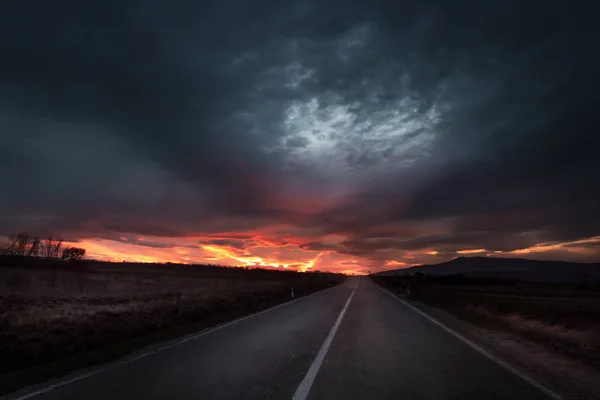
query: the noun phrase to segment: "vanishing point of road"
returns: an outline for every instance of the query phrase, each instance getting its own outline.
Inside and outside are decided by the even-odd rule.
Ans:
[[[350,278],[343,284],[189,337],[162,348],[96,368],[52,384],[41,385],[6,397],[13,399],[60,400],[139,399],[394,399],[526,399],[530,400],[558,398],[557,396],[523,377],[519,373],[478,351],[462,339],[365,278]]]

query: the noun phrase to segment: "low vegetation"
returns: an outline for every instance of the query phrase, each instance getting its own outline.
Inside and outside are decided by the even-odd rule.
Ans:
[[[411,277],[393,277],[373,276],[374,281],[400,294],[446,311],[461,319],[482,328],[498,332],[507,332],[542,345],[549,350],[578,361],[600,370],[600,349],[597,344],[600,343],[600,287],[596,284],[549,284],[494,280],[470,279],[463,276],[429,277],[422,274]]]
[[[51,236],[45,239],[41,239],[37,236],[33,236],[25,232],[21,232],[13,236],[8,237],[4,243],[0,243],[0,256],[27,257],[40,257],[48,259],[83,260],[86,253],[85,249],[76,247],[64,246],[62,239],[56,239]]]
[[[345,279],[342,275],[316,272],[306,273],[258,269],[232,268],[202,265],[116,263],[82,260],[80,256],[48,258],[28,256],[30,250],[21,251],[22,246],[17,245],[18,253],[0,256],[0,373],[7,373],[59,359],[112,344],[179,327],[191,326],[196,329],[259,310],[292,298],[292,288],[296,298],[336,284]]]

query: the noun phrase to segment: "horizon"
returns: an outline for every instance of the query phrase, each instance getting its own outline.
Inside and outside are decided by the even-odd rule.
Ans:
[[[319,267],[314,261],[320,257],[323,252],[319,252],[316,257],[305,263],[284,263],[257,257],[244,258],[230,255],[229,250],[214,245],[214,252],[223,256],[221,258],[211,257],[194,257],[193,252],[194,247],[178,246],[163,248],[159,247],[150,251],[144,249],[141,253],[126,250],[145,246],[122,242],[118,242],[111,245],[111,241],[101,239],[97,241],[63,241],[64,246],[83,247],[86,251],[86,258],[95,261],[120,263],[119,262],[194,265],[214,265],[228,267],[270,268],[295,270],[303,272],[313,270],[347,274],[366,275],[370,272],[382,272],[425,265],[434,265],[451,261],[460,258],[473,258],[480,257],[489,258],[522,259],[536,261],[554,261],[588,263],[600,263],[600,258],[580,259],[570,257],[569,254],[556,256],[556,249],[574,244],[594,243],[600,239],[599,236],[580,240],[574,243],[544,243],[537,246],[533,249],[519,249],[509,252],[478,250],[460,250],[451,254],[432,251],[427,252],[429,262],[418,262],[410,263],[393,260],[386,260],[382,266],[364,264],[360,264],[360,260],[354,261],[351,268],[341,269],[331,269],[326,265]]]
[[[266,264],[257,263],[237,264],[223,264],[189,260],[190,261],[164,261],[149,259],[140,259],[124,257],[108,257],[104,256],[98,257],[88,254],[81,261],[89,261],[102,263],[117,264],[125,263],[134,264],[167,265],[184,266],[207,266],[219,268],[233,268],[290,271],[291,272],[308,272],[337,273],[349,276],[366,276],[373,273],[397,271],[417,267],[423,267],[436,266],[449,263],[456,260],[481,259],[511,260],[541,262],[557,262],[571,264],[600,264],[600,261],[576,261],[538,258],[522,257],[516,257],[508,255],[488,254],[482,254],[479,252],[458,255],[452,258],[429,264],[407,264],[399,267],[386,269],[366,270],[362,269],[358,270],[332,271],[309,268],[290,268],[286,265]],[[61,242],[65,245],[63,248],[76,247],[78,243]],[[42,255],[29,256],[23,255],[27,258],[31,257],[45,259]]]
[[[355,2],[351,6],[302,0],[284,4],[263,0],[251,3],[233,2],[165,8],[156,3],[70,2],[32,7],[14,1],[6,7],[2,45],[5,61],[0,64],[0,175],[4,186],[0,201],[0,237],[24,231],[43,237],[52,234],[100,259],[272,266],[300,270],[364,273],[445,261],[464,254],[584,262],[600,262],[600,165],[598,161],[600,115],[596,110],[600,61],[586,45],[596,34],[595,14],[577,6],[559,11],[553,2],[541,5],[504,2],[483,5],[469,1],[446,2]]]

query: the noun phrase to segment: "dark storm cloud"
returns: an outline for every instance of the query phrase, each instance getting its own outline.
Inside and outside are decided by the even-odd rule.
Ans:
[[[185,248],[196,249],[199,247],[195,245],[184,245],[176,243],[166,243],[158,241],[149,240],[143,237],[139,237],[130,234],[126,234],[114,239],[120,242],[135,245],[148,247],[162,249],[177,248]]]
[[[242,250],[245,248],[245,244],[244,240],[236,239],[206,239],[200,241],[199,244],[204,245],[209,245],[226,246],[231,247]]]
[[[177,237],[202,232],[241,232],[279,223],[347,237],[340,246],[309,240],[301,248],[370,257],[387,250],[402,252],[434,247],[447,254],[460,249],[479,248],[509,251],[545,241],[572,240],[598,235],[600,190],[596,102],[600,59],[588,46],[599,38],[593,2],[546,1],[458,2],[385,1],[331,2],[182,2],[169,6],[157,1],[82,1],[4,1],[0,7],[0,178],[7,189],[0,196],[1,234],[23,229],[100,237],[130,233]],[[229,237],[214,245],[243,246]],[[322,199],[328,206],[309,207],[313,198]]]
[[[561,2],[550,2],[541,7],[521,2],[501,2],[493,5],[465,4],[466,8],[450,10],[433,9],[423,24],[424,41],[416,40],[413,61],[423,69],[414,68],[411,83],[421,94],[422,104],[430,106],[429,100],[437,94],[448,111],[444,112],[435,128],[437,134],[424,161],[420,159],[410,175],[395,172],[383,175],[385,179],[368,185],[353,203],[323,216],[328,226],[339,232],[354,232],[357,240],[345,244],[363,255],[381,248],[415,249],[436,247],[485,248],[507,251],[530,246],[545,240],[570,240],[597,235],[600,217],[595,203],[600,196],[598,147],[600,143],[595,131],[600,121],[594,109],[597,94],[599,58],[587,49],[588,40],[599,37],[596,25],[585,13],[585,8],[572,8]],[[451,226],[445,235],[427,235],[416,240],[367,242],[371,228],[394,221],[401,225],[407,222],[432,220],[452,218]],[[397,237],[395,233],[381,233],[380,238]]]
[[[305,250],[314,251],[334,250],[336,251],[340,249],[340,247],[335,245],[328,244],[315,242],[310,242],[308,243],[304,243],[299,245],[300,248]]]
[[[262,42],[267,31],[244,19],[261,9],[235,4],[240,14],[230,15],[228,5],[196,6],[194,2],[164,9],[155,3],[58,1],[54,3],[38,2],[34,5],[15,2],[4,3],[1,16],[3,60],[0,71],[3,172],[14,189],[3,198],[3,208],[67,213],[72,213],[71,203],[76,203],[76,210],[88,209],[87,216],[106,218],[108,214],[149,216],[157,212],[163,216],[173,207],[172,217],[176,220],[191,212],[198,219],[217,210],[257,213],[273,189],[269,176],[278,157],[262,155],[260,149],[271,141],[267,134],[247,132],[251,127],[236,124],[235,113],[252,106],[245,97],[256,76],[254,69],[231,71],[231,64],[247,47]],[[244,34],[230,34],[236,28],[244,29]],[[169,233],[169,228],[156,230]]]

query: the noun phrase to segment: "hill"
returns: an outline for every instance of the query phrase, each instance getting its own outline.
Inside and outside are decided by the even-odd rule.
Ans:
[[[584,263],[553,261],[545,261],[514,258],[470,257],[459,257],[450,261],[432,265],[424,265],[401,269],[380,272],[375,275],[384,276],[411,276],[416,273],[421,273],[434,276],[461,275],[474,278],[508,280],[518,280],[536,282],[561,283],[600,283],[600,263]]]

